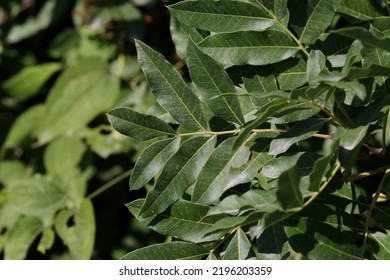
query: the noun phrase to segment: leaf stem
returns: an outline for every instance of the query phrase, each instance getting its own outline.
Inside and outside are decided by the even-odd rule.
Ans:
[[[301,41],[289,30],[287,26],[286,26],[279,20],[275,14],[260,2],[258,0],[258,4],[274,19],[275,23],[279,25],[295,42],[298,46],[300,50],[301,49],[308,58],[309,54],[309,53],[303,45]]]
[[[387,177],[390,173],[390,168],[388,168],[385,172],[385,173],[377,190],[373,198],[368,211],[366,218],[365,227],[363,244],[362,249],[362,256],[364,259],[364,256],[367,244],[369,232],[369,228],[371,216],[377,201],[383,188],[384,183]]]
[[[108,182],[93,192],[89,194],[86,198],[90,200],[91,200],[102,193],[110,188],[130,175],[132,171],[132,169],[130,169],[122,173],[116,177],[112,179]]]

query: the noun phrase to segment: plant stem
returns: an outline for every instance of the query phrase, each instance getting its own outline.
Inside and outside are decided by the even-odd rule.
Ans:
[[[112,179],[108,182],[93,192],[89,194],[86,198],[91,200],[105,191],[116,184],[131,175],[132,169],[130,169]]]
[[[176,136],[182,137],[186,136],[203,135],[208,135],[206,134],[215,135],[237,134],[242,130],[238,129],[235,129],[237,130],[219,131],[201,131],[186,133],[179,134]],[[286,129],[252,129],[251,132],[259,134],[260,133],[284,133],[289,131]],[[313,135],[313,137],[327,139],[333,139],[332,135],[324,134],[319,134],[317,133]]]
[[[312,195],[301,207],[301,209],[303,209],[312,203],[318,196],[328,185],[333,178],[337,173],[341,167],[341,163],[338,161],[337,161],[334,168],[333,168],[332,172],[327,180],[320,186],[319,190]]]
[[[376,169],[364,172],[354,175],[352,175],[349,179],[349,181],[354,181],[363,178],[378,174],[382,173],[389,169],[390,169],[390,165],[388,165]]]
[[[123,74],[125,68],[126,60],[126,59],[125,55],[121,54],[118,57],[117,62],[117,66],[115,74],[119,79]]]
[[[365,251],[367,244],[369,232],[369,228],[371,216],[375,206],[380,194],[382,191],[384,183],[386,179],[390,172],[390,168],[388,168],[385,172],[385,173],[377,190],[373,198],[368,211],[366,218],[365,227],[363,244],[362,249],[362,258],[364,258]]]
[[[387,152],[387,139],[386,135],[387,129],[387,125],[388,121],[389,113],[390,110],[387,110],[385,114],[383,123],[382,138],[382,155],[386,154]]]

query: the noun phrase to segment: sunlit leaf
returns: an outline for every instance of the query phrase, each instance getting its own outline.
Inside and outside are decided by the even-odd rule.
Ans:
[[[93,251],[95,238],[95,217],[92,203],[88,200],[85,200],[80,204],[79,209],[65,209],[60,211],[56,218],[55,226],[56,231],[66,246],[67,246],[72,257],[77,260],[90,259]]]
[[[208,0],[200,0],[198,1],[183,1],[169,6],[170,13],[181,22],[189,26],[209,31],[218,32],[232,32],[246,30],[262,31],[270,27],[275,23],[268,13],[256,5],[249,2],[238,1],[234,0],[222,0],[218,1]]]
[[[200,101],[187,85],[185,83],[180,75],[172,65],[166,61],[164,57],[160,53],[156,52],[140,41],[136,41],[137,51],[139,63],[147,78],[148,84],[156,97],[159,104],[169,112],[173,118],[181,123],[191,125],[200,128],[204,130],[207,126],[201,106]]]
[[[61,68],[61,64],[53,62],[54,63],[48,63],[30,66],[24,68],[17,74],[13,76],[3,84],[4,89],[10,94],[8,95],[15,97],[16,99],[23,100],[35,95],[39,90],[47,81],[51,76]]]
[[[371,1],[361,0],[342,0],[342,4],[338,7],[337,12],[343,13],[343,14],[357,18],[361,20],[371,20],[371,19],[380,15],[376,10],[374,6]]]
[[[45,104],[45,117],[34,133],[38,136],[38,141],[40,145],[44,144],[55,138],[62,134],[71,134],[80,130],[99,114],[107,111],[112,107],[119,93],[119,80],[115,77],[108,76],[108,67],[101,60],[94,58],[83,60],[79,63],[68,68],[56,82],[55,86],[51,90],[49,97]]]
[[[33,217],[21,217],[18,221],[9,234],[5,245],[4,252],[4,258],[7,260],[17,260],[24,259],[26,256],[29,248],[35,239],[42,230],[43,225],[41,220],[37,218]]]
[[[262,32],[244,31],[233,33],[220,33],[206,37],[203,41],[199,43],[199,47],[216,61],[226,66],[237,65],[243,65],[247,64],[254,65],[265,65],[281,61],[293,56],[298,51],[298,47],[293,42],[287,35],[281,32],[272,30]]]
[[[4,145],[6,147],[11,147],[19,145],[23,143],[32,133],[39,124],[44,115],[45,109],[43,104],[38,104],[26,110],[18,117],[9,131]]]
[[[199,50],[195,43],[190,40],[187,47],[187,64],[192,78],[195,84],[201,91],[203,95],[203,98],[213,113],[225,120],[234,122],[238,124],[243,125],[245,121],[241,111],[240,105],[237,96],[231,95],[227,96],[221,95],[224,93],[232,93],[236,91],[233,82],[223,68],[210,57]]]

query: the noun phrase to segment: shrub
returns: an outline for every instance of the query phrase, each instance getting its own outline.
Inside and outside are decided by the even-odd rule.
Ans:
[[[141,141],[156,139],[141,154],[132,172],[129,188],[133,191],[145,187],[148,191],[146,197],[131,202],[126,206],[136,218],[154,231],[172,238],[171,242],[148,246],[128,253],[123,259],[365,259],[389,259],[390,236],[389,179],[388,125],[390,98],[388,94],[390,69],[390,28],[389,5],[386,1],[350,0],[190,0],[167,6],[171,14],[171,32],[178,53],[188,68],[189,76],[179,72],[160,54],[140,41],[136,41],[138,60],[158,104],[145,115],[125,106],[108,111],[109,121],[118,132]]]

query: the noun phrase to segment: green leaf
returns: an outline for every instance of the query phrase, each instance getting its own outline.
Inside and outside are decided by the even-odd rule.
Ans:
[[[294,144],[311,137],[319,131],[324,125],[327,121],[320,119],[309,119],[296,123],[288,132],[280,134],[278,137],[271,142],[269,153],[271,155],[277,155],[285,152]]]
[[[210,209],[207,214],[209,216],[223,214],[227,214],[231,215],[238,216],[245,212],[256,210],[267,212],[272,212],[277,210],[278,206],[276,202],[276,198],[274,192],[270,191],[266,191],[255,189],[245,192],[242,196],[235,195],[231,195],[225,198],[220,202]]]
[[[371,32],[363,27],[358,26],[356,27],[349,27],[331,31],[336,33],[353,39],[357,39],[359,40],[364,44],[370,47],[382,49],[389,52],[390,50],[390,38],[379,38],[376,36]]]
[[[38,137],[38,144],[41,145],[46,143],[58,136],[64,134],[72,134],[80,130],[99,114],[105,112],[111,108],[116,100],[119,93],[119,82],[118,78],[109,76],[107,65],[97,59],[86,59],[68,68],[56,82],[50,93],[45,105],[46,108],[45,117],[35,132]]]
[[[287,0],[257,0],[257,2],[262,4],[265,6],[260,6],[268,12],[271,12],[273,16],[274,17],[280,20],[284,18],[288,11],[287,6]]]
[[[290,23],[293,28],[298,34],[300,41],[305,44],[313,44],[318,38],[331,24],[337,9],[340,5],[342,0],[295,0],[293,1],[289,1],[290,13],[294,15],[294,16],[290,18]]]
[[[7,135],[6,140],[4,146],[7,147],[14,147],[22,144],[32,133],[39,124],[44,116],[45,108],[43,104],[38,104],[24,111],[16,120],[13,124]]]
[[[334,205],[340,209],[342,209],[346,212],[353,214],[358,213],[360,211],[364,212],[365,210],[369,208],[365,195],[365,191],[357,187],[351,183],[341,183],[340,187],[328,194],[324,193],[321,198],[325,203],[330,205]]]
[[[195,42],[200,42],[203,38],[198,32],[195,28],[187,26],[178,21],[175,17],[171,17],[170,20],[170,30],[173,43],[174,41],[175,48],[180,58],[185,59],[187,55],[186,52],[188,41],[190,40],[190,36]]]
[[[309,55],[307,65],[307,80],[309,81],[309,85],[315,83],[319,74],[323,72],[324,73],[328,73],[328,69],[326,67],[326,59],[324,54],[319,50],[312,50]]]
[[[223,256],[223,260],[244,260],[249,258],[250,257],[251,249],[251,244],[246,235],[242,230],[241,228],[238,228],[234,236],[227,247],[226,251],[225,251]]]
[[[135,165],[131,175],[129,184],[131,190],[136,190],[141,188],[146,185],[149,181],[161,171],[169,157],[175,153],[176,153],[179,148],[180,144],[180,138],[171,138],[169,139],[161,140],[150,145],[142,152]]]
[[[180,199],[187,189],[195,182],[200,171],[213,150],[214,150],[216,139],[215,137],[194,137],[182,143],[178,151],[168,159],[160,175],[157,180],[155,187],[147,194],[145,202],[140,212],[140,216],[144,218],[160,213],[166,209],[176,201]]]
[[[296,168],[292,168],[282,173],[278,180],[278,189],[276,193],[278,202],[280,203],[283,209],[289,209],[301,206],[303,201],[302,194],[300,189],[300,185],[301,177],[297,169]]]
[[[202,169],[195,184],[192,194],[192,201],[195,202],[208,205],[216,201],[224,192],[227,188],[229,171],[232,166],[238,167],[246,163],[250,154],[249,149],[245,147],[241,147],[233,152],[232,147],[236,138],[229,138],[222,143],[215,149]]]
[[[87,149],[87,145],[83,144],[81,140],[76,137],[67,136],[63,136],[51,142],[47,147],[44,154],[44,162],[45,168],[48,173],[52,175],[56,175],[64,177],[68,181],[73,179],[77,176],[80,176],[78,171],[79,169],[79,164],[83,156]]]
[[[94,246],[95,234],[95,220],[93,206],[89,200],[83,200],[78,209],[65,209],[60,211],[56,218],[55,227],[57,233],[68,248],[72,258],[76,260],[89,259],[91,258]]]
[[[343,0],[340,6],[338,7],[337,12],[342,13],[348,16],[351,16],[357,18],[361,20],[370,20],[381,15],[376,10],[374,6],[371,1],[361,0]]]
[[[301,253],[310,259],[331,260],[335,260],[342,259],[346,260],[361,259],[361,249],[354,243],[360,236],[357,231],[362,230],[363,226],[350,215],[346,213],[321,204],[314,204],[307,208],[303,214],[303,217],[294,216],[285,222],[285,228],[290,244],[294,250]]]
[[[34,96],[53,74],[62,68],[60,63],[53,62],[51,63],[47,63],[36,65],[28,66],[24,68],[19,72],[8,80],[3,84],[4,89],[8,92],[10,96],[14,97],[19,100],[24,100]]]
[[[218,239],[223,235],[219,233],[206,236],[208,237],[204,237],[206,231],[217,221],[222,217],[227,216],[223,214],[211,217],[205,217],[210,208],[210,207],[182,200],[177,201],[172,206],[162,213],[153,218],[148,218],[145,220],[139,220],[142,222],[148,227],[161,234],[165,235],[169,235],[181,240],[187,241],[195,243],[200,243],[213,241]],[[126,205],[134,216],[138,216],[138,215],[143,203],[137,200]]]
[[[67,10],[68,3],[65,1],[51,0],[47,0],[40,9],[36,17],[30,17],[21,24],[15,24],[11,25],[12,28],[8,32],[6,39],[7,43],[13,44],[25,39],[37,33],[38,32],[47,28],[61,18],[61,13]]]
[[[206,131],[207,124],[204,117],[200,101],[183,80],[180,75],[170,63],[168,63],[160,53],[154,51],[149,47],[140,41],[136,41],[137,52],[139,63],[147,78],[148,83],[159,104],[171,114],[174,119],[181,123],[200,128]]]
[[[299,49],[293,42],[289,36],[281,32],[272,30],[268,30],[260,33],[252,31],[244,31],[233,33],[222,33],[209,36],[199,43],[199,46],[203,52],[208,54],[215,60],[220,63],[227,66],[248,64],[253,65],[266,65],[284,60],[293,56]]]
[[[139,113],[129,108],[123,108],[116,108],[111,110],[107,113],[110,124],[119,132],[127,136],[143,141],[162,136],[174,136],[175,132],[168,124],[156,117]]]
[[[294,167],[298,169],[302,175],[307,175],[312,171],[312,166],[319,156],[316,154],[308,152],[299,152],[294,154],[289,155],[285,155],[281,157],[275,158],[265,163],[260,173],[264,176],[268,178],[275,179],[279,177],[286,171]]]
[[[262,71],[261,67],[257,67],[248,65],[246,66],[240,67],[240,73],[242,77],[247,92],[262,92],[266,93],[273,92],[278,90],[277,83],[274,75],[268,75]]]
[[[229,177],[227,187],[229,189],[237,185],[249,182],[251,180],[257,175],[259,171],[264,165],[268,161],[272,158],[268,153],[260,153],[252,152],[252,156],[248,163],[247,163],[241,167],[237,168],[231,168],[229,172]]]
[[[172,15],[181,22],[188,26],[214,32],[232,32],[248,30],[259,31],[263,31],[276,23],[268,14],[268,13],[256,5],[249,2],[238,1],[234,0],[221,0],[217,1],[211,0],[200,0],[196,1],[183,1],[168,7]]]
[[[159,244],[149,246],[138,249],[127,254],[120,259],[122,260],[196,260],[204,258],[208,255],[208,250],[207,250],[201,246],[195,244],[184,242],[175,242]]]
[[[217,116],[228,121],[234,122],[240,125],[243,125],[245,121],[241,111],[240,105],[237,96],[231,95],[227,96],[221,95],[224,93],[232,93],[236,91],[233,82],[223,68],[210,57],[199,50],[199,49],[192,40],[189,40],[187,47],[187,63],[191,77],[197,87],[202,92],[203,98],[213,113]]]
[[[256,241],[259,254],[264,260],[282,260],[287,259],[290,253],[288,246],[288,240],[286,235],[282,224],[278,223],[267,228],[263,231]]]
[[[255,128],[266,122],[268,118],[280,110],[286,107],[286,103],[285,100],[275,99],[273,100],[268,102],[266,107],[265,105],[265,109],[261,112],[260,112],[255,120],[248,124],[242,129],[237,137],[233,147],[233,151],[239,147],[246,141],[248,136],[252,131]]]
[[[329,171],[330,166],[336,158],[338,154],[339,140],[335,140],[326,154],[314,163],[313,168],[313,169],[310,174],[309,180],[310,180],[309,190],[315,192],[319,190],[320,186],[320,185]]]
[[[42,230],[43,225],[41,220],[35,217],[21,217],[14,226],[8,236],[7,241],[5,245],[4,252],[4,260],[20,260],[25,258],[27,254],[29,248],[38,235]]]
[[[278,83],[281,90],[292,90],[297,88],[307,83],[306,70],[306,64],[305,60],[292,58],[285,61],[272,65],[272,68],[276,70],[279,74],[277,78]]]
[[[45,254],[48,249],[49,251],[52,247],[54,243],[55,239],[55,233],[53,229],[50,227],[48,227],[44,229],[42,233],[42,236],[38,245],[37,249],[40,253]]]
[[[359,146],[362,142],[366,136],[369,126],[367,125],[365,126],[359,127],[351,129],[350,129],[343,134],[340,139],[340,146],[348,150],[352,150]]]
[[[23,215],[43,217],[51,217],[54,213],[66,205],[67,194],[60,183],[48,177],[36,176],[32,178],[22,178],[14,182],[7,192],[7,200],[10,207],[16,212]]]
[[[370,236],[369,243],[370,241],[372,248],[373,246],[374,254],[375,258],[379,260],[389,260],[390,256],[390,237],[389,233],[385,233],[377,231],[378,232],[372,233],[371,232]]]

